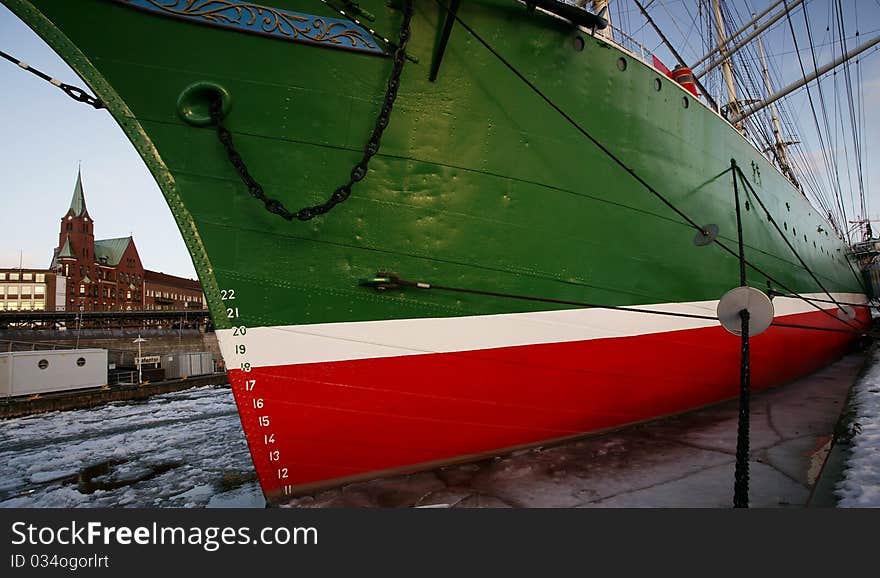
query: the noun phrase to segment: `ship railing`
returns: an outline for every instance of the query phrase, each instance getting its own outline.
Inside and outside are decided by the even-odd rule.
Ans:
[[[108,376],[108,385],[130,385],[138,383],[138,371],[122,371],[120,372],[111,372]]]
[[[611,30],[611,41],[620,48],[647,64],[653,67],[651,56],[653,56],[653,52],[647,48],[637,40],[629,35],[621,29],[611,24],[608,25]]]

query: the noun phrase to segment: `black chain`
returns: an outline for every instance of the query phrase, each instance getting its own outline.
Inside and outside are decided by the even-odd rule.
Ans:
[[[740,397],[739,401],[737,439],[734,484],[734,508],[748,508],[749,500],[750,409],[750,348],[749,333],[750,311],[745,308],[739,312],[741,323]],[[737,172],[738,166],[735,159],[731,159],[738,243],[738,254],[740,266],[740,287],[747,287],[746,268],[746,260],[744,250],[744,241]]]
[[[353,185],[362,180],[367,174],[369,161],[379,150],[382,136],[390,121],[390,117],[400,84],[400,79],[406,58],[405,50],[410,36],[410,23],[413,13],[411,0],[405,0],[403,20],[400,26],[398,45],[393,55],[393,69],[388,82],[384,100],[371,135],[365,146],[362,159],[352,168],[348,182],[338,187],[324,203],[300,209],[293,214],[280,201],[266,197],[261,185],[253,179],[239,154],[234,147],[231,134],[222,123],[222,102],[219,96],[212,102],[210,109],[211,118],[216,127],[219,139],[226,149],[228,157],[252,196],[262,201],[268,211],[290,221],[295,218],[301,221],[310,220],[316,216],[325,214],[349,198]]]
[[[254,197],[262,201],[269,212],[276,214],[287,220],[292,220],[294,216],[278,200],[268,198],[265,194],[262,187],[250,174],[243,160],[233,145],[231,132],[222,124],[222,101],[220,95],[211,103],[210,112],[212,120],[215,124],[219,140],[224,146],[227,152],[228,158],[239,174],[242,181],[247,185],[249,193]]]
[[[106,108],[101,99],[91,96],[81,88],[64,83],[56,79],[0,50],[0,57],[1,57],[15,64],[24,70],[28,71],[62,90],[70,97],[75,100],[89,105],[97,109]]]
[[[750,436],[750,374],[749,327],[750,315],[748,309],[744,309],[740,311],[741,323],[741,369],[740,399],[738,413],[738,425],[734,487],[734,508],[749,508],[749,474]]]

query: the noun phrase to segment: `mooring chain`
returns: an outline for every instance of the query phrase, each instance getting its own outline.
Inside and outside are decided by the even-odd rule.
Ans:
[[[67,94],[70,97],[75,100],[89,105],[96,109],[106,108],[103,102],[98,98],[92,96],[84,90],[80,88],[60,81],[0,50],[0,56],[27,71],[57,87]]]
[[[219,96],[211,103],[210,112],[211,118],[216,127],[218,138],[225,148],[230,161],[247,187],[250,194],[264,203],[265,208],[270,212],[278,215],[290,221],[295,215],[288,211],[278,200],[268,198],[265,194],[262,187],[250,174],[242,158],[233,145],[231,132],[222,124],[222,101]]]
[[[301,221],[310,220],[316,216],[325,214],[349,198],[354,184],[361,181],[367,174],[369,161],[379,150],[382,136],[390,121],[390,118],[400,85],[400,79],[406,58],[406,48],[410,35],[410,23],[413,13],[411,0],[405,0],[403,18],[400,28],[398,45],[393,55],[393,69],[388,81],[386,93],[372,133],[364,148],[364,152],[360,161],[352,168],[348,182],[338,187],[324,203],[300,209],[294,213],[290,211],[279,201],[266,196],[262,187],[250,174],[242,158],[233,145],[232,136],[222,123],[222,101],[219,95],[212,103],[210,109],[211,118],[216,127],[219,139],[227,151],[228,157],[252,196],[262,201],[268,211],[287,220],[297,219]]]
[[[750,374],[750,351],[749,330],[750,314],[747,308],[740,311],[741,323],[740,397],[738,412],[737,440],[734,479],[734,508],[749,508],[749,466],[750,444],[750,391],[751,387]]]
[[[740,390],[734,484],[734,508],[747,508],[749,503],[750,407],[750,320],[751,314],[747,306],[739,311],[741,323]],[[748,287],[747,282],[745,249],[742,218],[738,181],[738,165],[732,157],[731,163],[738,246],[738,257],[740,269],[740,287]]]

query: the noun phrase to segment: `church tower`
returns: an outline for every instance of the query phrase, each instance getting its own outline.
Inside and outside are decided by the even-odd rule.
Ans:
[[[62,249],[62,254],[66,248],[72,256],[92,261],[94,248],[94,236],[93,223],[86,207],[82,183],[81,173],[78,169],[77,178],[69,209],[61,219],[58,247]]]
[[[132,237],[95,240],[93,223],[86,206],[81,173],[79,170],[69,208],[61,219],[58,246],[54,251],[51,268],[55,272],[67,278],[67,310],[96,311],[106,311],[142,309],[144,305],[144,270]]]
[[[93,310],[92,304],[88,299],[96,289],[92,288],[94,271],[95,251],[94,224],[87,210],[82,182],[81,172],[79,169],[69,209],[60,220],[59,245],[55,252],[52,269],[68,278],[68,294],[72,299],[68,306],[82,304],[84,310]]]

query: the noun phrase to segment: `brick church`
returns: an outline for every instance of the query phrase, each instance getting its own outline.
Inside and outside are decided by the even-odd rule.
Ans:
[[[66,279],[65,310],[101,311],[124,310],[153,310],[205,308],[205,301],[198,281],[146,270],[143,265],[132,237],[105,239],[95,239],[93,221],[87,209],[80,172],[78,173],[70,207],[61,219],[58,245],[54,251],[50,270]]]

